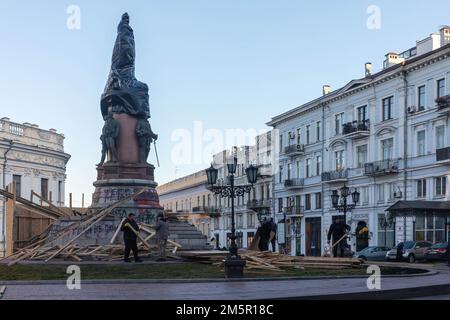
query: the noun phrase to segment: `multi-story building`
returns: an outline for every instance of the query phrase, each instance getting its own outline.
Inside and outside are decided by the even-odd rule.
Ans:
[[[213,201],[213,194],[207,188],[206,172],[203,170],[193,174],[174,180],[157,187],[157,189],[160,199],[160,203],[164,208],[166,212],[171,212],[176,213],[179,218],[187,221],[195,226],[202,234],[210,239],[212,226],[210,217],[217,213],[216,207]]]
[[[23,198],[30,200],[32,191],[49,202],[56,206],[64,206],[65,193],[66,167],[70,155],[64,152],[64,135],[57,133],[55,129],[46,130],[40,129],[37,125],[28,123],[21,124],[13,122],[8,118],[2,118],[0,121],[0,151],[1,163],[0,168],[2,189],[9,185],[15,185],[15,194]],[[0,205],[2,212],[1,218],[0,239],[0,256],[4,254],[5,242],[5,200],[0,196]],[[37,196],[32,199],[37,203],[41,202]]]
[[[272,131],[256,136],[256,143],[252,146],[244,146],[230,150],[225,150],[220,153],[215,155],[213,161],[214,165],[218,170],[218,180],[226,181],[227,174],[226,162],[236,155],[238,164],[235,176],[235,185],[242,185],[248,184],[245,170],[250,164],[257,165],[259,169],[257,182],[251,192],[235,199],[235,224],[237,239],[237,244],[239,248],[247,248],[251,243],[255,235],[260,222],[264,217],[270,218],[272,214],[273,199],[272,192],[272,166],[274,154],[272,151]],[[231,212],[231,199],[222,197],[215,195],[215,202],[218,203],[220,214],[213,219],[213,232],[217,242],[220,247],[228,247],[232,221]]]
[[[279,221],[287,216],[287,233],[291,254],[320,255],[323,251],[327,233],[334,217],[343,214],[333,209],[330,196],[332,191],[345,185],[360,192],[360,200],[355,209],[347,215],[347,222],[354,232],[359,220],[367,223],[370,233],[370,245],[394,245],[397,241],[412,240],[427,240],[435,242],[448,240],[450,208],[447,182],[450,166],[450,106],[449,102],[450,86],[450,27],[444,27],[440,31],[421,41],[417,41],[416,46],[402,53],[387,53],[382,71],[373,74],[370,62],[365,65],[365,77],[350,82],[339,90],[331,91],[329,86],[323,86],[323,96],[272,118],[268,125],[272,126],[278,135],[276,148],[279,153],[279,163],[274,174],[275,212]],[[355,251],[354,236],[351,243]]]

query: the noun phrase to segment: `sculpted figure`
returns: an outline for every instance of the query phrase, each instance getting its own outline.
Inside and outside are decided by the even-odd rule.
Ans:
[[[138,120],[135,131],[138,139],[139,147],[139,163],[146,163],[150,150],[151,143],[158,138],[158,135],[153,132],[150,125],[149,121],[142,118]]]
[[[104,163],[107,154],[109,155],[108,158],[109,162],[117,162],[117,153],[116,142],[119,132],[119,125],[117,121],[113,117],[113,113],[109,112],[106,117],[104,127],[103,125],[102,134],[100,137],[102,144],[102,155],[100,165]]]

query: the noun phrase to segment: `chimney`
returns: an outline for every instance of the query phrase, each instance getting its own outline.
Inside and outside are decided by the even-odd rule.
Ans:
[[[446,45],[450,43],[450,28],[449,26],[445,26],[440,29],[440,35],[441,47]]]
[[[384,68],[388,68],[394,65],[401,63],[405,61],[405,59],[399,56],[399,54],[392,52],[389,53],[385,55],[386,58],[384,62]]]
[[[324,96],[330,93],[331,92],[331,88],[330,85],[323,85],[323,96]]]
[[[366,64],[365,62],[365,77],[367,78],[371,77],[372,73],[372,64],[371,62],[367,62]]]

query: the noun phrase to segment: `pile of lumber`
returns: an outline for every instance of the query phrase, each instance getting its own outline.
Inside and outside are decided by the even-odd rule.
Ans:
[[[113,209],[122,205],[146,190],[142,189],[138,192],[94,213],[84,216],[56,232],[51,232],[52,224],[41,234],[33,238],[28,245],[20,249],[15,253],[4,258],[8,261],[8,265],[13,265],[22,260],[41,260],[47,262],[56,257],[61,258],[70,259],[76,261],[83,261],[84,259],[95,260],[106,260],[111,261],[123,259],[123,254],[124,246],[115,244],[115,242],[120,230],[121,222],[108,245],[80,245],[76,242],[80,237],[97,224],[111,214]],[[151,225],[141,223],[140,230],[137,234],[138,238],[138,248],[150,255],[157,252],[158,248],[156,244],[149,244],[148,242],[156,233]],[[182,246],[169,239],[167,249],[175,253],[177,249]],[[62,239],[66,239],[71,236],[64,244],[59,244]],[[83,230],[74,236],[74,230]]]
[[[293,268],[339,269],[357,267],[361,265],[361,261],[359,259],[351,258],[337,258],[315,257],[309,257],[291,256],[278,253],[274,253],[269,251],[261,252],[262,251],[240,250],[239,254],[246,262],[246,269],[251,270],[282,271],[286,269]],[[185,251],[180,254],[180,256],[186,259],[203,263],[208,263],[220,266],[222,266],[225,258],[229,253],[225,251]]]

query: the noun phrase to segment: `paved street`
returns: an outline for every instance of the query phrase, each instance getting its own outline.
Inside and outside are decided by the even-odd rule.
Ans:
[[[246,299],[260,299],[306,297],[321,295],[348,294],[349,293],[368,292],[366,284],[366,278],[350,278],[345,279],[308,280],[264,281],[222,282],[159,283],[151,282],[120,282],[82,283],[81,290],[68,290],[65,284],[7,284],[3,299],[52,299],[56,300],[73,299],[130,299],[134,300],[151,299],[192,299],[196,300],[231,299],[241,300]],[[382,279],[381,285],[383,290],[421,287],[444,284],[450,284],[450,269],[442,266],[435,268],[441,272],[435,275],[412,277],[395,277]]]

